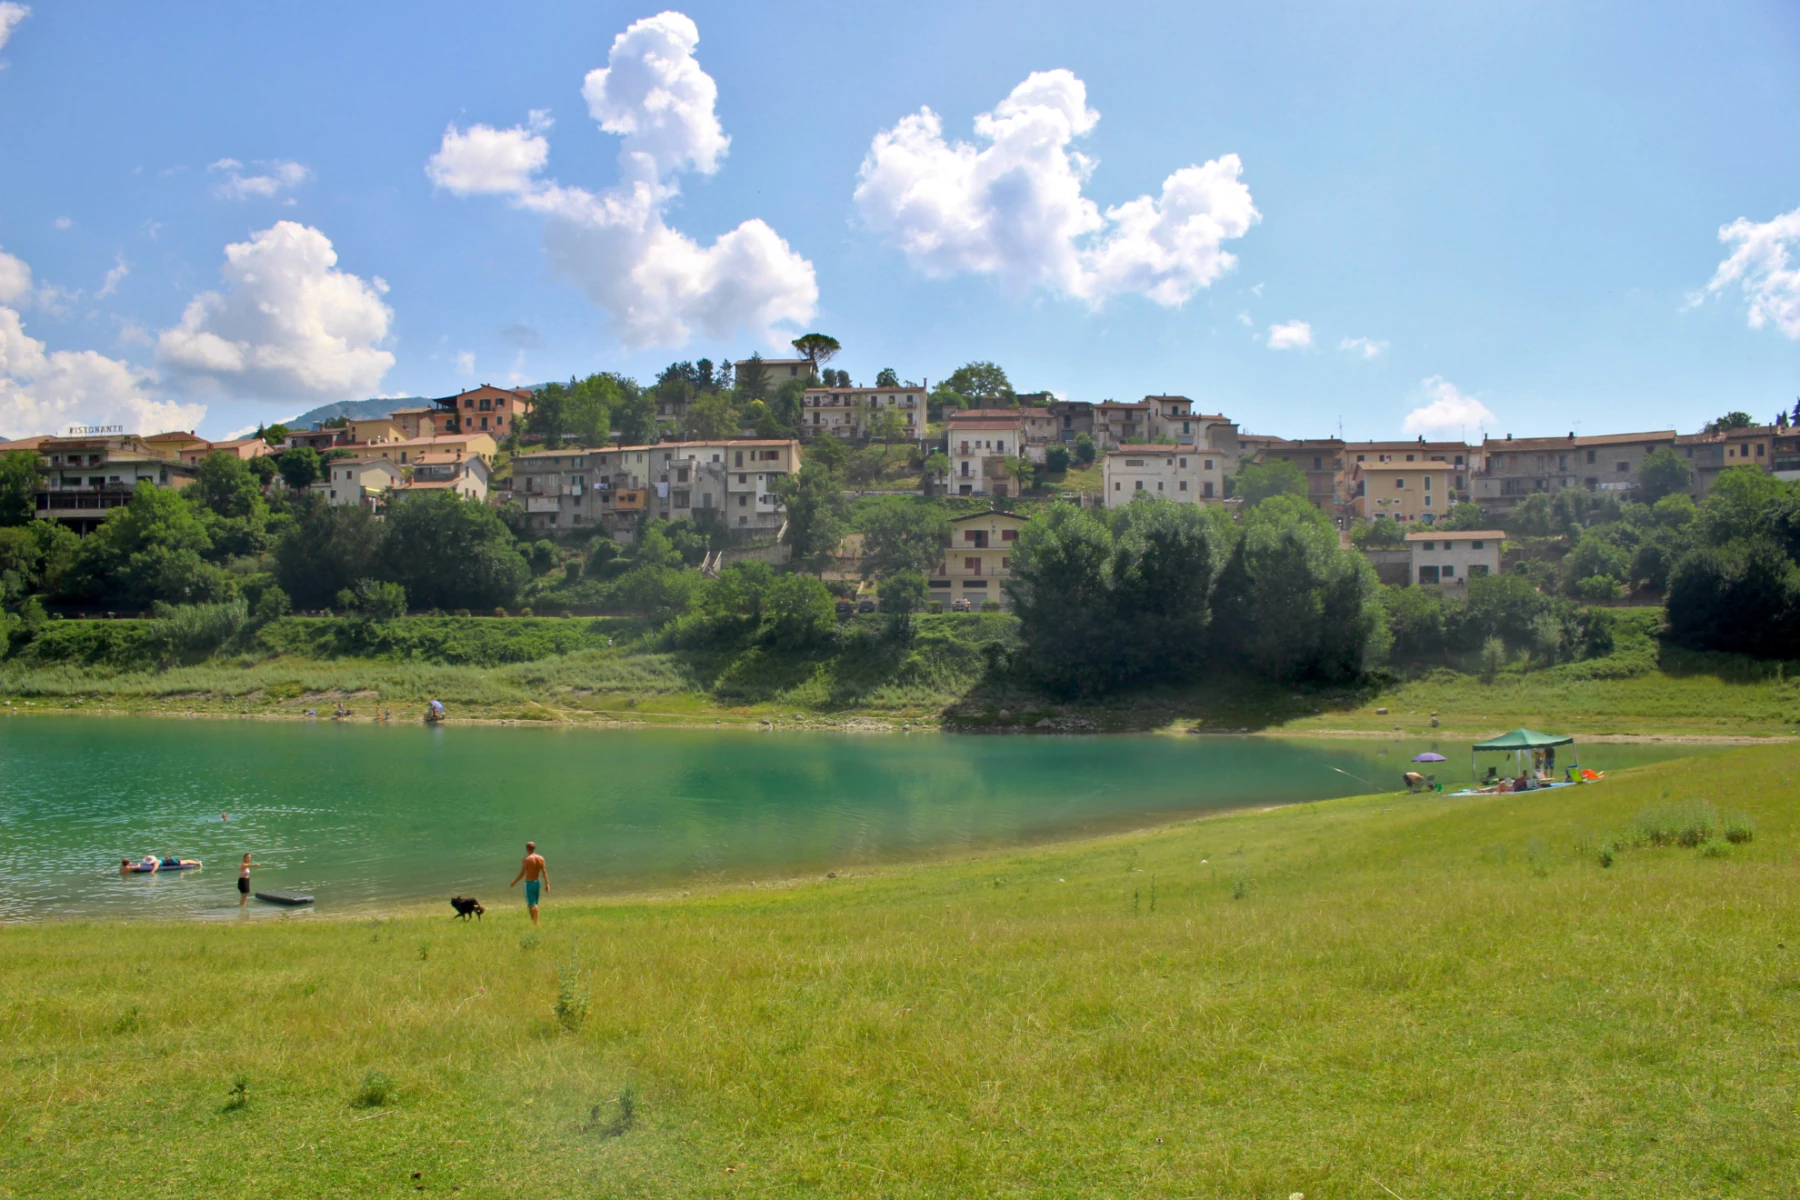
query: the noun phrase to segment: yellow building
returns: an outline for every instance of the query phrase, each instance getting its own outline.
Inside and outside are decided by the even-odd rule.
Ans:
[[[944,560],[935,567],[928,580],[930,600],[941,602],[948,611],[959,601],[968,601],[970,609],[979,609],[986,601],[995,601],[1007,610],[1012,606],[1001,585],[1010,575],[1011,557],[1020,530],[1026,523],[1026,518],[1010,512],[992,511],[954,518]]]
[[[1392,519],[1402,522],[1433,523],[1456,503],[1455,468],[1450,464],[1421,461],[1413,463],[1395,462],[1364,462],[1355,464],[1351,474],[1351,500],[1354,514],[1365,519]]]

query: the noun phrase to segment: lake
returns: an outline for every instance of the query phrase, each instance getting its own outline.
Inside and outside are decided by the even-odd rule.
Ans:
[[[778,878],[858,865],[1121,830],[1213,810],[1305,801],[1396,788],[1408,758],[1430,748],[1447,755],[1438,778],[1459,783],[1469,778],[1466,742],[1151,736],[1068,737],[769,733],[739,729],[621,730],[16,716],[0,719],[0,921],[63,916],[236,917],[235,864],[246,849],[256,856],[255,886],[316,894],[318,912],[359,912],[470,893],[491,907],[520,901],[506,890],[528,838],[536,840],[550,865],[551,903],[562,896],[674,884]],[[1673,746],[1583,746],[1583,765],[1613,770],[1696,751]],[[203,859],[203,870],[121,878],[115,864],[148,853]],[[263,918],[285,911],[251,901],[250,915]]]

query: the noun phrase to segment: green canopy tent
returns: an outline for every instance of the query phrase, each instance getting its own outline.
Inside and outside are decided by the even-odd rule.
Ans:
[[[1472,749],[1471,765],[1472,773],[1479,780],[1479,775],[1476,754],[1484,751],[1511,752],[1515,753],[1520,774],[1525,774],[1525,755],[1538,750],[1551,750],[1556,746],[1573,745],[1574,739],[1568,736],[1545,733],[1521,727],[1513,731],[1474,745]],[[1574,767],[1579,767],[1578,755],[1572,755]]]

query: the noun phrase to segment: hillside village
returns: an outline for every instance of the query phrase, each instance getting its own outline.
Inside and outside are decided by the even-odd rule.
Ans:
[[[1326,675],[1357,674],[1384,655],[1545,639],[1523,631],[1556,604],[1660,603],[1682,558],[1723,536],[1694,519],[1728,477],[1756,478],[1790,498],[1800,477],[1800,428],[1786,411],[1766,425],[1731,413],[1698,429],[1363,441],[1261,433],[1178,394],[1089,402],[1016,391],[994,363],[970,362],[933,386],[884,369],[871,387],[828,365],[836,343],[816,333],[795,342],[806,357],[672,364],[653,386],[606,374],[533,388],[482,386],[375,415],[343,416],[214,443],[191,432],[79,428],[4,444],[12,526],[36,530],[15,552],[8,600],[21,621],[234,600],[260,613],[452,611],[649,612],[667,621],[700,602],[695,587],[740,566],[815,578],[824,610],[1014,611],[1021,594],[1044,598],[1046,582],[1019,579],[1019,550],[1034,528],[1075,530],[1057,511],[1096,514],[1095,537],[1130,542],[1152,503],[1195,514],[1181,534],[1228,558],[1258,520],[1307,525],[1306,540],[1339,566],[1312,566],[1312,582],[1273,583],[1275,600],[1330,592],[1332,572],[1362,572],[1358,604],[1369,611],[1358,649]],[[1534,596],[1456,635],[1412,636],[1413,611],[1378,590],[1426,587],[1440,605],[1465,603],[1476,580],[1505,575]],[[1701,645],[1743,644],[1715,614]],[[1587,635],[1569,631],[1554,639],[1570,655]],[[1209,590],[1224,566],[1203,569]]]

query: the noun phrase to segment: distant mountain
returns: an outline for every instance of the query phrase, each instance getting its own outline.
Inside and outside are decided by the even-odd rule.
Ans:
[[[306,430],[323,421],[340,417],[355,419],[372,419],[386,416],[398,409],[422,407],[432,403],[425,397],[402,397],[398,398],[377,398],[360,401],[338,402],[317,407],[282,423],[291,429]]]

